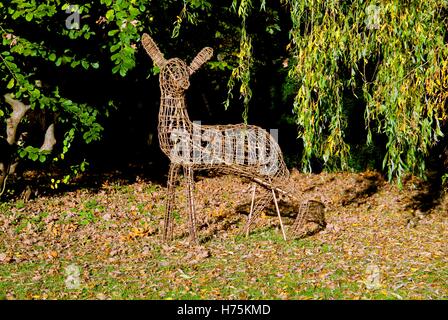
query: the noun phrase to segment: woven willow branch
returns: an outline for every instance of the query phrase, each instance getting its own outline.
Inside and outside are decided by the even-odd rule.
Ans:
[[[168,180],[168,193],[163,236],[165,240],[171,240],[173,231],[171,213],[175,199],[174,186],[178,180],[178,173],[182,166],[187,182],[187,197],[189,216],[190,234],[192,241],[197,242],[196,229],[196,220],[194,204],[194,170],[211,169],[248,178],[254,182],[251,211],[244,230],[247,234],[254,218],[259,213],[273,200],[275,204],[284,238],[286,238],[277,202],[276,192],[293,197],[285,188],[289,175],[280,147],[272,135],[260,127],[243,124],[206,126],[190,121],[186,108],[185,93],[190,84],[189,80],[191,75],[195,72],[213,56],[213,49],[208,47],[201,50],[189,65],[179,58],[165,59],[154,40],[148,34],[143,34],[142,39],[143,46],[153,61],[160,69],[159,79],[161,92],[158,129],[158,134],[161,150],[170,158],[170,166]],[[262,196],[255,201],[255,194],[256,184],[270,192],[262,192]]]

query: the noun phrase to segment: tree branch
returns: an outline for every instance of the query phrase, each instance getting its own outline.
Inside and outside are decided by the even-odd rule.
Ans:
[[[52,123],[47,129],[45,135],[44,142],[39,151],[52,152],[53,148],[57,141],[56,140],[54,130],[54,124]]]
[[[13,111],[11,114],[10,118],[7,119],[7,141],[9,145],[14,145],[17,141],[17,129],[20,122],[30,108],[30,106],[25,104],[20,101],[13,98],[11,94],[4,95],[4,96],[7,103],[12,107]]]

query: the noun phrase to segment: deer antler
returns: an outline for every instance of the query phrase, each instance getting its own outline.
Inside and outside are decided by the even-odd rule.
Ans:
[[[143,46],[148,54],[159,68],[163,67],[166,63],[166,60],[155,42],[148,34],[144,33],[141,40]]]

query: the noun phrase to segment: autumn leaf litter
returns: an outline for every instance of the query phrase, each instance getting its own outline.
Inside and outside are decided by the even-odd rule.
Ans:
[[[177,207],[174,214],[175,240],[167,244],[161,241],[166,190],[163,186],[140,180],[127,185],[119,185],[106,181],[97,192],[81,189],[54,197],[43,196],[21,206],[11,204],[4,206],[0,215],[0,289],[7,298],[35,298],[36,294],[41,298],[175,298],[179,297],[208,298],[263,298],[286,299],[315,298],[448,298],[447,197],[423,215],[416,206],[415,197],[421,190],[421,184],[411,179],[405,183],[403,190],[386,182],[374,171],[361,174],[342,173],[310,175],[293,172],[292,183],[299,199],[318,199],[326,205],[327,229],[309,238],[283,242],[273,206],[266,209],[257,219],[248,238],[241,236],[250,203],[250,182],[231,176],[201,177],[197,178],[195,194],[200,245],[189,243],[187,219],[184,206],[186,193],[183,184],[177,188]],[[64,282],[64,268],[72,263],[80,267],[82,287],[93,290],[66,290],[62,284],[51,288],[42,280],[52,275]],[[288,228],[296,218],[286,200],[282,198],[282,211],[288,212],[283,219]],[[97,290],[112,280],[117,282],[118,289]],[[127,297],[116,292],[129,287],[134,288]],[[31,271],[21,271],[24,265],[38,265]],[[22,283],[28,283],[29,287],[18,289]]]

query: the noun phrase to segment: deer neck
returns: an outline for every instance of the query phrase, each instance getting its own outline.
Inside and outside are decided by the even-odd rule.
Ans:
[[[193,128],[192,122],[190,120],[186,108],[185,96],[181,95],[177,96],[165,95],[162,92],[159,114],[158,133],[161,149],[169,158],[172,147],[172,134],[176,132],[184,132],[192,134]]]
[[[186,105],[185,94],[175,95],[176,96],[170,95],[162,94],[161,99],[161,103],[159,113],[159,126],[168,126],[171,128],[185,128],[191,124],[187,111]]]

